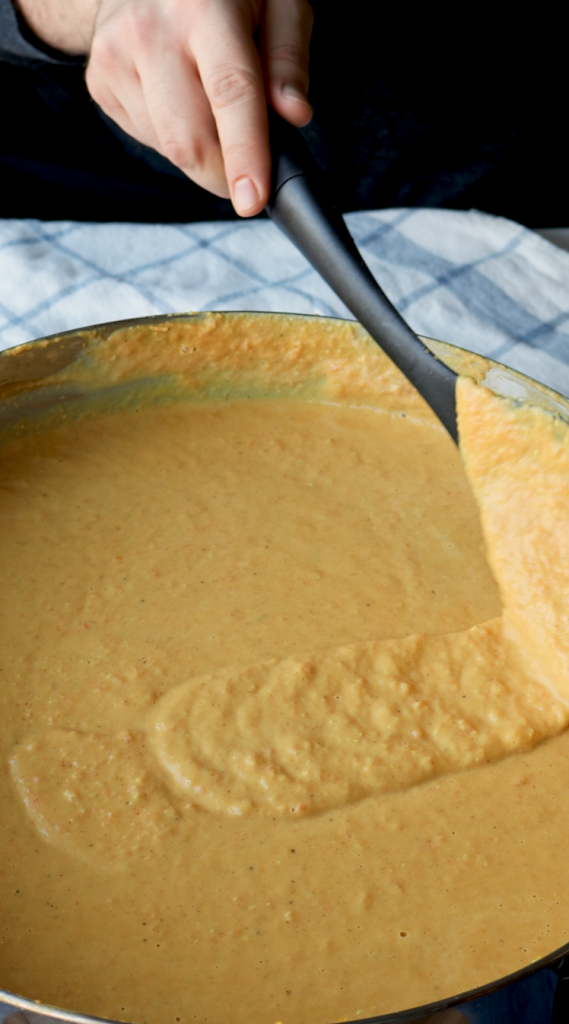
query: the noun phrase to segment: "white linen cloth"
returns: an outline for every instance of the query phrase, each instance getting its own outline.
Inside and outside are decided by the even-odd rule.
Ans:
[[[72,328],[128,317],[194,310],[258,310],[349,315],[341,302],[275,226],[265,220],[161,225],[0,220],[0,349]],[[419,333],[455,343],[502,361],[569,395],[569,255],[517,223],[475,211],[466,212],[436,209],[392,209],[349,214],[346,219],[366,261],[389,297]]]

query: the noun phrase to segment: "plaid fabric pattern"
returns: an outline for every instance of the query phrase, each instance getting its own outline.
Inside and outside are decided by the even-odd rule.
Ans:
[[[0,349],[71,328],[119,318],[188,310],[274,310],[331,315],[349,315],[342,303],[273,224],[262,220],[171,225],[108,224],[0,220]],[[434,209],[388,210],[348,214],[347,221],[366,261],[393,302],[418,332],[458,344],[504,362],[569,395],[569,255],[515,222],[481,213]]]

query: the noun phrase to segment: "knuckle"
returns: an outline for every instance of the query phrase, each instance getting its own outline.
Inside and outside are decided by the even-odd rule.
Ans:
[[[285,22],[290,30],[291,26],[294,31],[305,37],[310,37],[314,22],[315,17],[312,5],[308,0],[268,0],[269,7],[274,11],[278,10],[280,20]]]
[[[187,141],[175,135],[167,135],[161,139],[161,149],[162,153],[171,163],[187,172],[195,167],[196,161],[195,156],[191,149],[188,145]]]
[[[167,159],[190,177],[203,171],[208,162],[207,155],[207,148],[199,138],[195,139],[190,138],[184,133],[175,128],[160,133],[160,151]]]
[[[135,2],[128,5],[125,11],[122,29],[126,40],[140,50],[151,50],[156,36],[156,28],[154,15],[147,5]]]
[[[270,59],[274,62],[281,62],[289,64],[299,65],[303,63],[304,53],[303,48],[299,45],[291,43],[282,43],[271,46],[268,52]]]
[[[88,91],[93,100],[107,113],[110,113],[109,109],[112,105],[111,95],[109,87],[109,78],[105,68],[105,62],[92,61],[92,58],[87,67],[85,75],[85,79]]]
[[[96,34],[93,40],[90,53],[90,58],[86,73],[87,81],[95,78],[99,72],[106,74],[111,71],[117,59],[117,55],[113,41],[104,34]]]
[[[95,33],[93,44],[106,48],[111,52],[128,51],[151,46],[156,36],[156,19],[154,11],[149,5],[142,3],[137,0],[124,5],[118,12],[102,21]]]
[[[221,107],[235,103],[254,92],[257,86],[257,79],[254,73],[243,68],[225,68],[218,69],[211,74],[208,83],[208,92],[212,106]]]

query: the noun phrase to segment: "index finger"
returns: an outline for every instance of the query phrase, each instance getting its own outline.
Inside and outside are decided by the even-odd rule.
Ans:
[[[208,17],[199,19],[191,40],[193,57],[196,62],[204,90],[209,100],[216,124],[232,201],[237,213],[243,216],[252,216],[261,211],[269,199],[271,166],[268,129],[267,104],[259,54],[253,40],[254,25],[248,4],[242,4],[240,11],[234,3],[222,2],[208,5]]]

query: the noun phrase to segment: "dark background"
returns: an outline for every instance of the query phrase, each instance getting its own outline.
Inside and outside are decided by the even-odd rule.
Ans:
[[[380,4],[314,0],[316,17],[312,48],[311,97],[316,115],[304,133],[321,164],[332,174],[344,211],[399,206],[475,208],[513,218],[531,227],[568,226],[569,218],[565,162],[566,76],[560,73],[566,58],[556,50],[564,33],[546,20],[511,27],[494,25],[490,18],[461,9],[460,26],[448,18],[402,10],[387,15]],[[195,186],[167,161],[127,137],[100,113],[89,97],[83,81],[84,68],[78,64],[17,63],[0,61],[0,217],[169,222],[234,218],[232,206]]]

